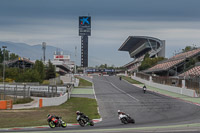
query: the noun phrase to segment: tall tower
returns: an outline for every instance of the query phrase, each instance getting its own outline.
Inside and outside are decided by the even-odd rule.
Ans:
[[[42,43],[43,55],[43,61],[45,64],[45,56],[46,44],[45,42]]]
[[[88,36],[91,36],[91,16],[80,16],[79,19],[79,36],[81,36],[81,67],[88,67]]]

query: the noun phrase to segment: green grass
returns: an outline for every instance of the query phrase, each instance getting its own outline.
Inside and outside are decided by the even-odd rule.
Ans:
[[[94,93],[93,89],[84,89],[82,88],[80,89],[77,88],[72,90],[72,94],[94,94]]]
[[[13,101],[13,104],[25,104],[25,103],[29,103],[33,101],[33,99],[30,98],[17,98],[16,100],[14,99],[14,97],[11,96],[8,96],[6,95],[5,100],[12,100]],[[3,94],[0,94],[0,100],[3,100],[4,97]],[[15,101],[14,100],[15,100]]]
[[[123,79],[133,84],[144,84],[140,82],[132,79],[130,77],[122,76],[122,80]]]
[[[76,111],[78,110],[85,113],[87,115],[92,119],[96,118],[100,118],[100,117],[97,111],[97,103],[95,99],[83,98],[72,98],[63,104],[59,106],[55,106],[39,108],[30,109],[18,110],[0,110],[0,118],[4,119],[3,120],[3,122],[0,122],[0,128],[18,127],[35,126],[47,125],[47,114],[54,114],[58,116],[61,116],[64,121],[68,123],[77,123],[76,118]]]
[[[18,98],[20,99],[16,99],[16,101],[12,103],[15,104],[22,104],[29,103],[33,101],[33,99],[29,98]]]
[[[79,89],[81,87],[86,88],[84,87],[92,86],[92,83],[88,81],[78,77],[79,81]]]

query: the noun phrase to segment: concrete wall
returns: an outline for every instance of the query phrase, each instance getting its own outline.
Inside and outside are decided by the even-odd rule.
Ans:
[[[43,108],[45,106],[55,106],[60,105],[67,101],[69,97],[69,95],[70,94],[66,93],[64,95],[59,97],[45,98],[41,98],[42,100],[42,104]]]
[[[79,85],[79,80],[80,79],[76,78],[75,79],[74,87],[78,87]]]
[[[154,81],[149,81],[139,78],[135,76],[131,76],[131,78],[138,81],[150,86],[161,89],[172,92],[188,96],[193,97],[198,97],[198,96],[195,91],[190,89],[184,88],[182,88],[171,86],[160,84],[152,82]]]

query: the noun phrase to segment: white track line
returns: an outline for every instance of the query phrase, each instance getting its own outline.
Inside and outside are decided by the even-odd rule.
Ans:
[[[128,96],[137,101],[140,101],[138,99],[132,96],[119,88],[112,83],[111,82],[98,79],[99,80],[103,82],[105,82],[110,84],[114,87],[120,91],[124,93]]]
[[[137,101],[140,101],[138,99],[132,96],[124,91],[120,89],[112,83],[110,82],[111,85],[120,91],[124,93],[128,96]]]

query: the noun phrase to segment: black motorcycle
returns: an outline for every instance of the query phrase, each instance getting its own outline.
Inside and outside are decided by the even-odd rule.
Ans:
[[[94,126],[94,122],[87,117],[87,116],[83,118],[81,115],[77,115],[77,120],[80,126],[83,127],[87,125]]]
[[[61,127],[66,128],[67,126],[67,124],[63,121],[61,117],[51,117],[47,119],[48,123],[50,128]]]
[[[146,89],[147,89],[145,85],[143,88],[143,92],[146,93]]]
[[[119,118],[123,124],[133,123],[134,125],[135,121],[135,120],[128,115],[124,114],[120,114],[119,117]]]

